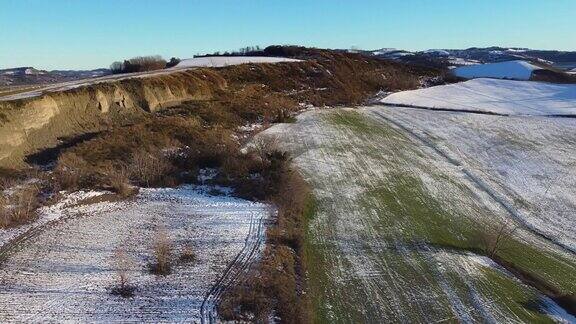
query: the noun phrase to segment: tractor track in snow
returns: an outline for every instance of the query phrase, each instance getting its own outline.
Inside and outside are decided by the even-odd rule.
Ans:
[[[27,241],[35,237],[43,232],[60,224],[64,223],[72,218],[76,218],[86,216],[85,215],[78,215],[72,215],[52,220],[38,226],[33,227],[18,235],[0,247],[0,266],[13,254],[17,252]]]
[[[510,215],[526,229],[535,235],[546,240],[560,249],[564,252],[576,256],[576,251],[569,246],[558,241],[546,234],[542,232],[532,225],[528,223],[519,211],[508,203],[505,198],[500,195],[497,191],[492,188],[484,181],[469,170],[465,168],[462,162],[451,156],[428,139],[414,131],[409,127],[398,121],[391,118],[380,112],[372,110],[370,113],[376,116],[380,119],[404,131],[408,135],[422,143],[440,156],[459,169],[477,188],[485,193],[494,201],[507,211]]]
[[[217,308],[222,295],[234,284],[241,280],[242,275],[246,273],[248,269],[254,262],[256,253],[261,247],[264,240],[264,235],[265,219],[261,216],[257,221],[251,216],[250,223],[250,227],[243,248],[229,264],[220,278],[214,284],[205,296],[200,309],[201,321],[202,324],[211,323],[216,323],[218,319]]]

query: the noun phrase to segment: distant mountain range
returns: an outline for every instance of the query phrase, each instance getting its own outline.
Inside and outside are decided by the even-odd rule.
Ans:
[[[384,48],[370,51],[358,50],[349,50],[372,56],[415,64],[439,67],[459,66],[483,63],[493,63],[506,61],[521,60],[547,64],[551,65],[564,71],[568,71],[576,68],[576,52],[548,50],[538,50],[523,48],[513,48],[490,47],[486,48],[452,49],[443,49],[420,51],[414,52],[390,48]]]
[[[107,69],[83,70],[54,70],[52,71],[38,70],[32,67],[17,67],[19,68],[0,69],[0,86],[16,86],[23,85],[46,84],[60,82],[70,81],[101,76],[109,74],[111,72]]]

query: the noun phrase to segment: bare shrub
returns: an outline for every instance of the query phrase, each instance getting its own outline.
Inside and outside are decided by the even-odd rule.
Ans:
[[[490,258],[494,258],[497,254],[505,249],[508,242],[509,242],[514,238],[514,234],[518,227],[517,225],[511,222],[506,221],[502,221],[492,230],[482,233],[480,237],[480,242],[484,251]]]
[[[196,259],[196,255],[192,246],[190,245],[185,245],[180,255],[179,260],[186,263],[195,261]]]
[[[89,178],[90,168],[89,164],[81,157],[74,153],[70,152],[71,153],[65,153],[59,156],[54,172],[55,179],[60,189],[75,189],[82,186]]]
[[[268,159],[268,157],[272,152],[279,151],[279,141],[277,137],[271,136],[260,136],[256,138],[251,142],[250,150],[256,154],[263,161]]]
[[[162,184],[166,177],[173,169],[173,167],[169,160],[160,152],[156,152],[155,154],[142,150],[138,150],[131,155],[131,162],[129,166],[129,172],[131,177],[140,184],[148,187],[155,185]]]
[[[155,236],[154,249],[154,260],[152,264],[150,264],[150,271],[155,274],[164,276],[170,274],[171,270],[171,249],[172,251],[171,243],[165,228],[160,227],[157,232]]]
[[[129,277],[129,273],[134,266],[134,261],[125,251],[122,247],[118,247],[114,253],[113,261],[113,265],[116,270],[117,280],[117,285],[112,290],[112,294],[121,296],[126,298],[133,296],[135,290],[134,286],[130,284]]]
[[[116,168],[109,166],[105,172],[108,179],[109,184],[113,191],[122,197],[129,197],[137,193],[138,191],[137,189],[131,186],[127,174],[126,168],[122,167]]]
[[[40,190],[38,186],[34,184],[30,185],[25,185],[17,190],[8,197],[4,197],[0,198],[0,228],[7,228],[24,224],[33,220],[38,216],[36,211],[40,204],[39,194]]]

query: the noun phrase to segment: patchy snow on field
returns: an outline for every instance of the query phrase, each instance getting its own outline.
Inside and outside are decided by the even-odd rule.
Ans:
[[[16,227],[5,229],[0,229],[0,247],[1,249],[4,245],[29,231],[33,231],[51,222],[57,221],[61,218],[65,217],[68,213],[66,208],[78,204],[80,201],[100,196],[105,194],[105,192],[89,191],[80,191],[69,194],[67,194],[66,197],[54,205],[40,208],[39,213],[39,217],[31,223]],[[65,194],[67,193],[63,192],[61,193]]]
[[[441,153],[431,144],[434,136],[417,138],[393,122],[402,121],[394,115],[390,121],[388,111],[395,111],[395,107],[373,107],[368,108],[316,110],[299,114],[296,123],[275,125],[261,134],[279,139],[280,147],[289,151],[313,189],[317,205],[309,226],[309,242],[315,264],[314,271],[310,271],[313,298],[317,298],[319,320],[327,322],[370,322],[376,319],[385,322],[523,322],[520,317],[529,313],[521,304],[516,310],[507,307],[516,304],[516,300],[486,276],[486,272],[500,277],[537,305],[544,296],[501,270],[489,259],[452,248],[448,245],[430,243],[433,237],[446,229],[456,237],[460,235],[459,223],[491,224],[510,217],[505,208],[468,179],[463,167]],[[552,303],[549,313],[539,312],[548,318],[556,316],[558,305]],[[537,236],[536,241],[555,251],[557,247]],[[520,229],[518,235],[532,241],[533,233]],[[436,112],[404,108],[408,111],[432,113]],[[420,236],[419,231],[425,231],[429,237]]]
[[[495,63],[481,64],[459,67],[452,70],[456,76],[468,79],[481,78],[513,79],[516,80],[528,80],[531,78],[533,71],[541,68],[524,61],[519,60],[515,61],[511,61]]]
[[[508,205],[517,211],[516,215],[537,231],[576,252],[576,197],[574,189],[576,185],[576,119],[539,117],[513,116],[508,117],[424,110],[398,107],[375,107],[368,110],[373,113],[382,113],[420,136],[427,138],[471,174],[490,186],[496,194],[506,200]]]
[[[176,65],[176,68],[203,67],[220,67],[250,63],[268,63],[291,62],[301,62],[297,59],[293,59],[282,57],[269,57],[247,56],[216,56],[214,57],[200,57],[182,60],[181,62]]]
[[[538,82],[486,79],[477,79],[459,83],[439,86],[416,90],[397,92],[379,101],[388,105],[403,105],[454,110],[464,110],[513,115],[576,115],[576,84],[554,84]]]
[[[255,224],[271,212],[269,206],[227,196],[209,196],[206,188],[189,186],[172,189],[143,189],[134,200],[115,202],[101,202],[72,206],[57,205],[44,212],[55,217],[66,215],[60,222],[47,226],[40,232],[29,238],[7,254],[0,270],[1,284],[0,289],[0,322],[199,322],[201,305],[207,293],[231,262],[254,236]],[[153,248],[159,228],[165,229],[172,246],[173,272],[165,277],[150,274],[147,267],[153,260]],[[128,276],[129,283],[137,287],[134,296],[126,299],[109,293],[118,281],[114,252],[121,247],[132,261]],[[178,262],[181,251],[188,246],[194,251],[197,260],[190,262]]]

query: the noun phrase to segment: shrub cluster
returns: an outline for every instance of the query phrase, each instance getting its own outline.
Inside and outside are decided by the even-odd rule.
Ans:
[[[127,60],[114,62],[110,65],[110,69],[113,74],[126,73],[140,72],[156,70],[163,69],[167,67],[167,63],[159,54],[154,56],[141,56],[132,58]],[[174,63],[171,59],[170,64]]]

